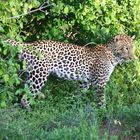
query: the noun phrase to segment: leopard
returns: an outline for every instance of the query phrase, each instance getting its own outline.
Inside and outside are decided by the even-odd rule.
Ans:
[[[104,44],[98,44],[94,46],[81,46],[70,43],[63,42],[50,40],[42,40],[30,42],[19,42],[14,40],[8,39],[3,42],[7,43],[13,46],[21,46],[22,50],[20,53],[20,59],[27,63],[28,78],[27,82],[30,90],[34,98],[40,92],[42,88],[47,82],[48,78],[50,74],[54,74],[60,77],[65,79],[70,80],[80,81],[83,88],[95,87],[96,90],[97,104],[102,107],[106,106],[105,92],[104,92],[106,84],[109,80],[111,75],[118,64],[128,61],[133,60],[134,56],[133,51],[133,37],[123,34],[119,34],[114,36]],[[30,103],[25,101],[25,99],[21,101],[24,108],[28,107]]]

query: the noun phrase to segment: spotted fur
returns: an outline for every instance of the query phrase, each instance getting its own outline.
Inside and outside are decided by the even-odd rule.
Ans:
[[[116,35],[109,41],[105,44],[101,45],[98,45],[94,47],[83,47],[71,44],[61,42],[53,41],[38,41],[30,43],[22,43],[11,40],[4,41],[13,45],[13,46],[17,46],[21,45],[23,51],[21,54],[21,59],[26,61],[29,75],[28,83],[30,83],[30,88],[33,93],[34,94],[38,93],[42,88],[46,82],[48,77],[51,73],[55,74],[59,77],[65,78],[65,79],[82,81],[85,86],[91,85],[97,87],[98,104],[104,106],[105,106],[105,101],[104,94],[103,90],[113,71],[116,65],[121,62],[133,59],[133,55],[132,38],[126,35]]]

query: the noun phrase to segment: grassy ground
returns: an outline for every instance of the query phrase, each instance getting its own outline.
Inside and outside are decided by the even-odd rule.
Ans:
[[[120,114],[113,115],[115,114],[107,114],[103,111],[96,109],[90,105],[85,105],[82,107],[78,107],[74,106],[70,108],[65,107],[61,108],[52,104],[52,103],[48,101],[44,101],[37,104],[38,107],[35,107],[33,111],[29,112],[18,108],[11,107],[5,110],[0,110],[0,139],[5,140],[6,139],[13,140],[32,139],[43,140],[41,139],[50,140],[74,140],[72,139],[79,140],[87,140],[85,139],[94,140],[109,140],[107,139],[116,140],[122,139],[125,140],[139,140],[140,136],[139,116],[138,115],[140,112],[140,106],[134,106],[130,108],[123,108]],[[135,111],[131,111],[134,109],[135,107]]]
[[[47,95],[45,99],[41,100],[38,99],[36,103],[32,109],[32,111],[27,111],[22,109],[16,104],[9,107],[5,109],[0,109],[0,140],[24,140],[29,139],[44,140],[106,140],[121,140],[119,139],[126,140],[140,140],[140,104],[136,103],[131,104],[131,106],[123,105],[117,105],[109,100],[108,99],[108,104],[107,109],[97,109],[91,98],[91,91],[83,91],[77,90],[77,84],[72,82],[63,81],[59,79],[55,79],[48,83],[48,86],[44,90],[45,95]]]

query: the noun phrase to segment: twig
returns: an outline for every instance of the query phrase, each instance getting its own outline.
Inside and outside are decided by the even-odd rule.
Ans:
[[[92,44],[96,45],[98,43],[92,42],[90,42],[86,44],[83,46],[85,47],[89,45]]]
[[[27,69],[23,70],[22,69],[18,75],[18,78],[22,78],[21,77],[26,71],[27,73]]]
[[[51,4],[46,5],[48,6],[42,6],[42,5],[38,8],[34,10],[32,10],[26,13],[24,13],[20,15],[14,16],[7,19],[12,19],[19,18],[19,17],[27,15],[35,12],[39,11],[43,12],[43,8],[44,9],[48,7],[53,5]],[[43,3],[43,5],[44,5],[44,4]]]
[[[38,8],[34,10],[32,10],[26,13],[24,13],[20,15],[15,16],[7,18],[8,19],[12,19],[19,18],[19,17],[27,15],[38,11],[44,12],[46,12],[42,10],[50,6],[53,6],[53,4],[49,4],[50,3],[46,0],[46,2],[45,2]],[[0,21],[2,21],[2,18],[0,18]],[[46,4],[47,4],[49,5],[43,6]]]

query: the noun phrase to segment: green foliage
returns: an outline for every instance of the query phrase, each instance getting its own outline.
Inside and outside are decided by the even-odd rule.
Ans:
[[[135,35],[138,39],[139,35],[140,17],[138,13],[140,12],[138,11],[140,4],[137,0],[129,0],[122,1],[116,0],[114,1],[110,0],[98,1],[100,0],[90,1],[92,0],[84,1],[79,0],[75,1],[71,0],[67,1],[63,0],[58,1],[54,0],[50,1],[51,6],[49,6],[45,9],[41,9],[45,12],[38,11],[30,14],[27,13],[39,7],[43,4],[42,0],[27,1],[13,0],[5,2],[3,0],[0,5],[0,13],[1,21],[0,25],[1,41],[3,41],[3,38],[11,38],[22,41],[25,40],[27,41],[41,39],[49,39],[67,41],[78,44],[84,45],[89,42],[100,43],[104,42],[113,35],[117,33],[126,33],[131,35]],[[20,89],[19,84],[21,80],[17,74],[20,68],[20,66],[17,60],[17,54],[20,50],[4,44],[1,44],[0,51],[0,74],[1,78],[0,82],[2,107],[6,105],[7,99],[16,100],[15,92]],[[119,94],[123,91],[119,91],[119,86],[123,83],[127,83],[121,88],[125,88],[123,93],[128,97],[121,95],[129,100],[128,96],[131,91],[135,89],[135,94],[132,103],[135,99],[139,91],[139,87],[138,83],[139,79],[139,48],[137,47],[135,52],[136,54],[136,60],[127,67],[118,69],[117,70],[112,79],[110,85],[114,88],[114,84],[117,91],[113,90],[110,86],[109,89],[112,94],[116,92],[118,93],[115,95],[120,97]],[[125,79],[124,74],[126,77],[133,78],[131,82]],[[136,46],[138,46],[138,42],[140,41],[136,41]],[[26,89],[23,91],[26,92]],[[128,91],[128,87],[130,87]]]
[[[45,105],[44,103],[42,108],[42,103],[38,104],[36,109],[32,112],[26,112],[22,110],[22,112],[20,108],[9,108],[6,110],[0,110],[0,118],[1,116],[0,125],[0,136],[1,140],[6,138],[11,140],[20,139],[36,139],[59,140],[63,139],[68,140],[74,140],[72,139],[78,140],[82,139],[84,140],[88,139],[101,140],[108,140],[108,137],[112,139],[113,140],[117,140],[117,136],[109,136],[109,135],[108,131],[102,132],[101,134],[100,129],[100,121],[97,120],[97,110],[95,110],[89,105],[87,105],[82,108],[76,108],[74,107],[70,109],[64,108],[64,110],[59,112],[57,106],[52,105],[51,102],[47,101]]]
[[[68,109],[67,105],[60,101],[59,103],[60,107],[58,109],[58,105],[52,104],[52,102],[49,98],[47,101],[41,101],[37,103],[33,111],[29,112],[17,107],[16,108],[10,107],[6,109],[0,110],[0,139],[8,139],[12,140],[19,139],[39,139],[56,140],[60,139],[72,140],[74,139],[79,140],[83,139],[84,140],[88,139],[95,140],[106,140],[110,139],[113,140],[128,139],[130,138],[135,139],[139,139],[139,130],[140,110],[139,105],[134,105],[130,108],[126,106],[121,108],[114,114],[112,113],[102,114],[102,117],[106,117],[107,123],[102,123],[103,120],[100,117],[100,110],[93,108],[91,104],[84,105],[81,107],[75,107],[76,102],[74,102],[72,107]],[[64,99],[67,101],[70,99]],[[59,110],[63,108],[63,110]]]
[[[50,6],[32,13],[29,12],[39,8],[43,4],[44,0],[11,0],[7,1],[1,0],[0,7],[0,82],[0,107],[5,108],[13,104],[17,107],[15,103],[17,103],[20,97],[24,94],[30,94],[27,87],[21,87],[24,79],[20,77],[19,71],[23,68],[25,69],[25,64],[18,61],[18,54],[21,50],[21,48],[9,46],[2,42],[4,39],[8,38],[21,41],[30,41],[42,39],[47,39],[58,40],[77,44],[78,45],[84,45],[90,42],[96,44],[105,42],[114,35],[120,33],[124,33],[136,36],[134,47],[135,60],[119,66],[115,70],[106,88],[107,100],[107,110],[101,112],[101,118],[108,116],[113,121],[116,115],[123,121],[127,123],[131,122],[130,127],[136,128],[138,127],[134,125],[133,118],[138,118],[135,120],[139,121],[140,117],[139,116],[140,92],[140,38],[140,5],[139,0],[84,0],[50,0],[49,2]],[[13,123],[9,126],[12,121],[7,122],[5,119],[3,126],[7,124],[4,128],[0,127],[1,132],[7,128],[8,128],[7,134],[3,135],[2,138],[13,136],[14,138],[25,134],[29,136],[27,133],[22,133],[24,129],[32,133],[32,127],[36,130],[36,134],[33,135],[34,138],[39,137],[44,137],[48,136],[48,138],[52,139],[56,137],[62,138],[63,137],[71,139],[78,133],[77,139],[84,139],[96,137],[95,139],[99,139],[99,125],[97,119],[92,126],[88,126],[86,120],[84,119],[76,125],[76,127],[67,126],[61,129],[61,128],[56,129],[50,133],[42,131],[42,128],[37,130],[41,122],[38,123],[34,118],[38,117],[41,119],[39,114],[46,116],[49,112],[53,116],[50,112],[49,108],[51,105],[51,109],[61,113],[72,107],[79,108],[79,106],[83,106],[88,103],[90,103],[94,106],[91,97],[92,91],[81,91],[76,87],[78,87],[77,83],[69,82],[64,81],[55,77],[50,79],[41,96],[45,95],[48,101],[36,101],[35,104],[31,97],[32,104],[38,105],[43,106],[49,106],[45,108],[41,107],[35,110],[44,109],[45,113],[37,112],[38,114],[33,115],[34,124],[30,121],[30,114],[23,113],[20,109],[20,113],[16,112],[12,117],[18,116],[19,123],[17,128],[13,133],[13,126],[16,125],[17,120],[15,119]],[[103,135],[105,140],[109,136],[107,131]],[[29,120],[26,122],[21,116],[29,117]],[[72,113],[65,116],[74,116]],[[27,122],[32,126],[31,127],[27,126]],[[94,131],[95,136],[92,136],[92,131]],[[71,109],[71,112],[78,113]],[[118,139],[115,136],[111,139]],[[82,113],[78,111],[79,116]],[[29,128],[22,127],[25,125]],[[47,6],[46,2],[43,6]],[[57,121],[57,125],[58,127],[59,121]],[[54,110],[53,106],[57,107]],[[134,106],[133,107],[129,109],[130,106]],[[46,117],[42,119],[45,121]],[[125,117],[126,120],[121,119]],[[64,124],[60,120],[60,123]],[[15,132],[18,132],[17,136]],[[108,114],[104,113],[107,111]],[[116,114],[121,114],[120,116]],[[47,121],[47,123],[51,120]]]

